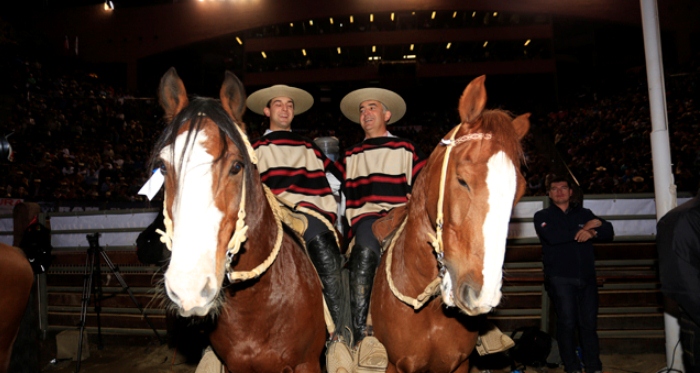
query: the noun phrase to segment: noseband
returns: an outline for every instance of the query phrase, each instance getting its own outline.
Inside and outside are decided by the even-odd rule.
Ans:
[[[456,146],[462,143],[474,140],[492,140],[492,134],[488,133],[471,133],[455,139],[456,134],[460,131],[462,123],[460,123],[453,132],[449,139],[442,139],[440,144],[446,147],[441,170],[437,208],[437,213],[435,227],[436,235],[428,234],[431,240],[430,243],[434,250],[438,264],[438,275],[425,289],[422,294],[415,298],[403,294],[396,288],[391,275],[391,266],[394,246],[397,238],[402,232],[408,219],[408,215],[404,220],[396,233],[392,239],[388,248],[387,258],[386,273],[389,286],[395,296],[400,300],[417,310],[421,308],[434,296],[440,292],[440,285],[446,272],[444,260],[443,228],[444,220],[444,199],[447,168],[451,151]]]
[[[277,232],[275,244],[268,258],[255,268],[249,271],[234,271],[231,265],[234,257],[238,253],[243,242],[247,241],[247,232],[249,228],[245,222],[246,213],[245,208],[246,193],[245,180],[245,175],[241,183],[242,188],[236,225],[234,232],[227,246],[225,267],[227,272],[227,277],[232,283],[245,281],[256,278],[266,271],[278,256],[281,246],[283,235],[283,228],[280,216],[279,206],[274,195],[267,187],[263,185],[266,197],[274,215],[277,227]],[[165,201],[163,207],[165,231],[158,229],[155,231],[161,235],[160,241],[164,243],[168,249],[172,251],[172,239],[173,223],[168,213]],[[253,149],[247,137],[243,132],[238,125],[234,123],[234,126],[243,140],[250,159],[252,164],[257,164],[257,158]],[[197,116],[206,116],[206,114],[200,112]],[[167,194],[164,200],[167,201]]]

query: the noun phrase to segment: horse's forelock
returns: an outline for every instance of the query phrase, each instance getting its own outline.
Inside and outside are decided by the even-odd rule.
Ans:
[[[480,120],[468,129],[471,132],[477,132],[490,133],[493,138],[489,141],[494,141],[500,144],[503,151],[517,164],[523,161],[524,155],[520,141],[516,134],[512,124],[514,117],[510,112],[503,110],[496,109],[492,110],[486,110],[483,112]]]
[[[159,155],[162,149],[169,145],[174,143],[178,135],[185,131],[189,132],[186,139],[185,146],[192,146],[198,132],[202,129],[205,117],[209,119],[218,126],[220,139],[229,138],[239,150],[243,161],[246,165],[250,164],[250,158],[247,152],[245,143],[234,126],[238,126],[220,104],[220,101],[208,98],[194,98],[188,106],[175,116],[167,126],[154,147],[154,151],[150,161],[150,168],[152,169],[158,166],[159,160]],[[215,162],[221,160],[226,154],[228,150],[228,144],[223,140],[219,154],[215,156]]]

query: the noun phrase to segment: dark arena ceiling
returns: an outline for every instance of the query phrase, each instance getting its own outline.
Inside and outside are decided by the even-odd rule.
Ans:
[[[640,4],[639,0],[519,0],[387,0],[383,1],[361,0],[334,2],[310,0],[113,0],[107,3],[94,0],[53,1],[49,0],[30,0],[21,3],[13,12],[3,11],[5,18],[26,22],[47,38],[52,47],[66,55],[74,54],[75,44],[79,44],[79,53],[75,58],[92,66],[104,76],[111,75],[114,82],[151,95],[161,74],[172,65],[200,92],[210,94],[225,69],[235,71],[250,88],[278,83],[297,84],[321,92],[329,85],[344,85],[342,90],[367,83],[392,87],[422,82],[428,89],[453,82],[458,86],[477,75],[516,76],[528,87],[560,85],[569,81],[581,83],[611,68],[623,70],[644,65]],[[671,0],[658,3],[665,59],[670,64],[680,64],[693,58],[699,49],[700,3],[689,0]]]

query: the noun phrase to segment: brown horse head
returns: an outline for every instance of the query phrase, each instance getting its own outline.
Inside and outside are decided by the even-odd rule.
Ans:
[[[457,306],[467,314],[474,315],[486,313],[499,304],[501,297],[502,269],[509,221],[512,209],[524,192],[524,179],[520,171],[520,163],[523,158],[520,140],[529,129],[529,113],[513,118],[509,113],[499,110],[485,110],[486,94],[483,76],[473,80],[466,88],[460,100],[459,108],[462,124],[447,135],[452,141],[446,140],[433,152],[423,173],[429,186],[425,202],[430,220],[434,223],[439,213],[438,201],[440,188],[443,194],[443,228],[444,274],[441,287],[443,302],[449,306]],[[439,187],[444,160],[448,147],[452,147],[444,174],[444,188]]]
[[[165,192],[164,211],[173,224],[169,227],[166,219],[167,235],[171,242],[172,257],[164,278],[167,294],[182,316],[203,316],[218,309],[220,305],[220,290],[226,274],[227,249],[235,228],[243,185],[248,190],[252,189],[251,183],[259,178],[247,149],[240,119],[244,110],[245,94],[241,82],[228,71],[221,90],[221,100],[202,98],[188,99],[184,85],[173,68],[162,77],[159,92],[160,102],[170,123],[156,144],[152,163],[165,174]],[[249,193],[246,200],[251,198]]]

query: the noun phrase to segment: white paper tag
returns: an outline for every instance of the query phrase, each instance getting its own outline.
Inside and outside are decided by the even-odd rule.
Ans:
[[[153,174],[149,180],[145,183],[138,193],[140,195],[145,195],[150,201],[155,196],[164,184],[164,176],[162,173],[160,167],[159,169],[154,170]]]

